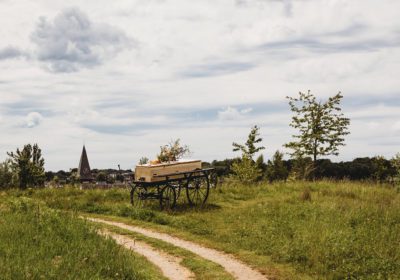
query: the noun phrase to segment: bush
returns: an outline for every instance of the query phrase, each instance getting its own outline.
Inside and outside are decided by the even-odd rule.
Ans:
[[[232,166],[232,170],[233,174],[231,176],[232,179],[240,182],[246,184],[250,184],[255,182],[259,180],[262,176],[262,171],[260,167],[251,159],[247,157],[243,157],[240,161],[235,162]]]

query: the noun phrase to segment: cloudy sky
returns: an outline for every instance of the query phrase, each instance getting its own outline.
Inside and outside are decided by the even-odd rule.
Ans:
[[[161,145],[177,137],[192,148],[193,157],[205,160],[220,159],[234,156],[231,143],[245,141],[251,125],[260,125],[267,158],[289,140],[293,132],[289,126],[291,114],[285,96],[308,90],[322,99],[342,91],[344,112],[351,120],[351,132],[337,160],[347,160],[360,156],[382,155],[390,157],[400,150],[400,0],[207,0],[65,1],[43,0],[32,1],[14,0],[0,0],[0,160],[4,160],[7,152],[28,143],[38,142],[43,151],[47,170],[66,169],[77,166],[83,142],[86,144],[92,167],[99,168],[113,167],[132,168],[141,156],[153,158]]]

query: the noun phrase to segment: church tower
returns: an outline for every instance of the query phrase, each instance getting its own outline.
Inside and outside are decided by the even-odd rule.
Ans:
[[[78,171],[78,175],[81,182],[90,181],[92,181],[93,180],[87,154],[85,147],[84,145],[83,148],[79,164]]]

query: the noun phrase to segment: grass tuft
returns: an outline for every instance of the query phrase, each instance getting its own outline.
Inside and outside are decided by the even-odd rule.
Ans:
[[[307,201],[311,201],[311,189],[308,187],[307,187],[301,192],[300,196],[300,200],[304,202]]]

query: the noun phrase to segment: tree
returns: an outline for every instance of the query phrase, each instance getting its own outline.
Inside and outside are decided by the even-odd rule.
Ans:
[[[227,159],[220,161],[214,160],[211,164],[212,167],[215,168],[215,171],[219,177],[222,176],[226,176],[230,174],[231,174],[231,170],[232,166],[235,161],[235,159]]]
[[[262,174],[265,174],[267,168],[267,164],[264,161],[264,157],[261,153],[257,158],[255,162],[257,167],[262,171]]]
[[[302,157],[298,156],[292,160],[292,164],[289,176],[291,180],[308,180],[312,178],[313,176],[315,179],[315,170],[313,162],[311,158],[309,157]]]
[[[45,173],[44,164],[45,162],[41,154],[41,150],[37,144],[33,145],[29,144],[24,146],[22,150],[17,149],[15,153],[11,152],[7,153],[10,157],[11,163],[11,168],[13,172],[16,176],[19,183],[19,187],[22,189],[29,187],[38,186],[43,186],[46,178]]]
[[[7,188],[12,186],[13,182],[13,174],[11,168],[11,164],[10,160],[7,160],[2,163],[0,163],[0,189],[3,188]]]
[[[340,103],[343,97],[340,92],[327,100],[326,102],[317,101],[315,96],[308,91],[307,93],[299,92],[299,98],[288,97],[291,110],[294,114],[290,126],[298,130],[299,134],[292,136],[296,139],[284,146],[293,150],[292,156],[297,157],[311,156],[315,166],[318,156],[339,155],[339,146],[344,146],[344,136],[349,134],[348,127],[351,121],[341,113]]]
[[[67,182],[72,185],[74,185],[80,182],[80,179],[78,173],[78,169],[76,168],[72,168],[71,170],[70,168],[69,176],[67,178]]]
[[[391,160],[391,164],[395,170],[394,177],[395,182],[400,182],[400,153],[397,153]]]
[[[55,185],[58,185],[60,180],[58,176],[54,176],[52,181],[53,181]]]
[[[102,171],[103,172],[99,172],[96,177],[96,181],[99,182],[106,182],[107,180],[107,173]]]
[[[376,157],[372,158],[373,170],[374,170],[372,176],[375,181],[382,183],[387,181],[395,176],[396,172],[396,170],[391,161],[387,160],[382,156],[374,156]]]
[[[244,145],[238,144],[234,142],[232,144],[234,148],[233,151],[240,151],[242,152],[242,156],[244,156],[250,159],[253,159],[253,156],[258,152],[266,148],[262,146],[256,148],[256,144],[261,143],[263,138],[259,137],[259,128],[256,124],[251,130],[249,136],[248,134],[248,139]]]
[[[234,179],[246,184],[254,182],[262,178],[262,171],[263,157],[258,158],[257,162],[253,161],[253,156],[262,149],[266,148],[262,146],[256,147],[256,144],[261,142],[263,140],[259,136],[259,128],[255,125],[251,130],[250,134],[248,135],[248,139],[244,145],[238,144],[233,141],[233,151],[242,151],[242,157],[232,164],[233,178]]]
[[[116,177],[116,181],[118,181],[122,183],[123,181],[124,183],[124,176],[121,174],[117,174]]]
[[[272,161],[268,159],[267,168],[267,172],[266,170],[268,180],[271,182],[279,180],[283,180],[286,181],[288,177],[289,173],[288,170],[283,161],[283,157],[284,155],[280,151],[276,151],[272,159]]]

